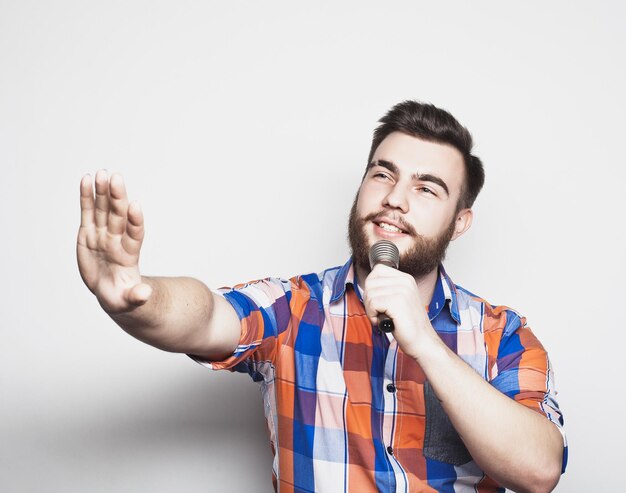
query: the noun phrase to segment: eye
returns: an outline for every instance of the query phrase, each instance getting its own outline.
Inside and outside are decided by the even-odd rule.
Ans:
[[[389,180],[390,178],[387,173],[382,172],[378,172],[373,175],[373,178],[385,180]]]
[[[436,196],[436,193],[431,189],[427,187],[423,186],[418,188],[419,191],[422,191],[428,194],[430,194],[434,196]]]

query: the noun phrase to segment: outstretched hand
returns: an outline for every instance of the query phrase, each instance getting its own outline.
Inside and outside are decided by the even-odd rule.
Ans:
[[[91,176],[87,175],[82,178],[80,186],[81,220],[77,241],[77,257],[80,274],[87,287],[94,293],[104,310],[110,314],[124,313],[146,303],[152,293],[152,288],[142,280],[138,266],[140,250],[144,235],[144,226],[143,215],[138,203],[129,203],[122,175],[116,174],[109,177],[106,171],[99,170],[95,178],[95,200]]]

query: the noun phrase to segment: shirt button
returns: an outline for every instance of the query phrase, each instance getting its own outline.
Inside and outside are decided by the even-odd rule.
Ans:
[[[387,450],[390,455],[393,455],[393,449],[390,445],[388,448],[387,446]]]
[[[392,384],[391,383],[387,385],[386,388],[388,392],[392,393],[396,392],[396,387]]]

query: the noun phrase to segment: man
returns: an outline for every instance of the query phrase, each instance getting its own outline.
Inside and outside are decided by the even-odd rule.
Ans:
[[[553,378],[546,352],[519,315],[509,308],[491,305],[451,282],[441,264],[448,244],[470,228],[473,215],[471,207],[485,180],[481,161],[471,154],[472,136],[449,113],[430,105],[407,101],[392,107],[376,130],[364,176],[350,214],[349,235],[353,256],[344,266],[286,280],[268,278],[216,293],[191,278],[147,278],[139,274],[138,258],[143,235],[143,217],[137,204],[129,204],[121,176],[97,172],[95,202],[89,175],[81,181],[82,218],[77,250],[81,275],[103,308],[122,328],[143,341],[166,350],[187,353],[207,367],[248,372],[262,387],[274,461],[274,487],[280,491],[482,491],[552,491],[566,465],[561,413],[554,398]],[[381,264],[369,269],[369,247],[382,238],[394,242],[401,253],[399,271]],[[389,335],[377,329],[379,313],[393,319],[395,330]]]

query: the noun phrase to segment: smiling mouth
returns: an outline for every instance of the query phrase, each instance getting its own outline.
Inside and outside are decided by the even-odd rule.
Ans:
[[[407,231],[403,230],[396,226],[385,222],[383,221],[374,221],[374,225],[375,224],[382,229],[388,232],[395,233],[399,233],[408,234]]]

